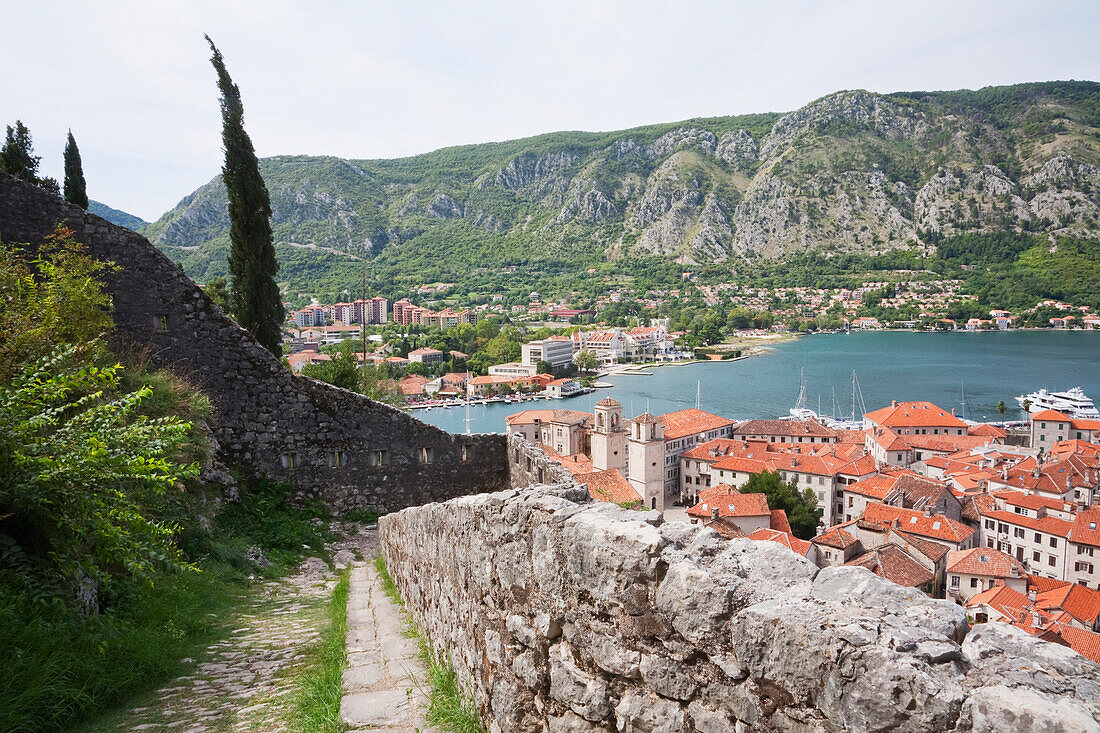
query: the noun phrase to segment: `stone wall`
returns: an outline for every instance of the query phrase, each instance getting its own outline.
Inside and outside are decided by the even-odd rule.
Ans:
[[[512,488],[521,488],[543,484],[566,484],[573,483],[573,475],[559,463],[550,460],[546,453],[519,434],[508,434],[507,439],[507,457]]]
[[[645,733],[778,731],[1095,731],[1100,729],[1100,667],[1067,648],[1038,640],[1008,625],[993,623],[970,629],[963,608],[885,581],[858,567],[819,568],[776,543],[724,539],[697,524],[662,523],[658,512],[633,512],[605,503],[592,503],[574,484],[470,496],[390,514],[380,521],[382,553],[414,619],[436,649],[449,655],[490,733],[612,731]]]
[[[149,348],[154,365],[167,367],[201,387],[210,396],[215,412],[211,427],[218,442],[219,459],[253,474],[270,476],[294,483],[302,493],[321,498],[335,509],[366,508],[389,510],[476,492],[497,490],[508,486],[504,436],[456,436],[427,425],[398,410],[349,392],[293,374],[226,315],[172,262],[140,236],[0,172],[0,241],[38,245],[60,222],[71,229],[95,258],[116,263],[120,268],[109,276],[107,286],[113,297],[117,340],[132,346]]]

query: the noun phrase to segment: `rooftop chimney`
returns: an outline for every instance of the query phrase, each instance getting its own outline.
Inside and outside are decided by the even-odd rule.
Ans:
[[[711,507],[710,510],[711,519],[716,521],[719,517],[719,507]]]
[[[891,405],[892,408],[896,408],[898,404],[897,400],[892,400]]]
[[[1037,599],[1037,594],[1036,590],[1032,589],[1028,591],[1028,599],[1030,603],[1035,603]]]

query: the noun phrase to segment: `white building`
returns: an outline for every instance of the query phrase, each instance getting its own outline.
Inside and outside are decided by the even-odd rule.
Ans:
[[[522,345],[521,349],[522,355],[521,360],[523,364],[535,366],[541,361],[547,362],[556,369],[567,366],[572,362],[574,354],[574,347],[572,339],[562,336],[552,336],[547,339],[532,341]]]

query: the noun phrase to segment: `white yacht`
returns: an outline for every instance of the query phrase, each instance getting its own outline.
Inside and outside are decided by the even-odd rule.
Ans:
[[[1026,409],[1031,413],[1041,412],[1048,409],[1058,411],[1076,419],[1100,419],[1100,414],[1092,400],[1087,397],[1079,386],[1062,392],[1049,392],[1045,389],[1025,395],[1014,397],[1023,409],[1027,402]]]

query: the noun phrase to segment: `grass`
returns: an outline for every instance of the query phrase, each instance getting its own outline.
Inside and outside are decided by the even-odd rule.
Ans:
[[[323,633],[317,647],[310,653],[306,669],[298,680],[298,691],[293,700],[289,730],[295,733],[343,733],[345,727],[340,718],[340,707],[342,695],[342,677],[347,664],[345,641],[347,630],[347,607],[349,591],[349,569],[345,569],[338,580],[328,605],[329,624]]]
[[[425,718],[429,724],[449,733],[486,733],[481,725],[475,704],[461,689],[457,677],[446,655],[435,653],[425,636],[419,632],[413,622],[407,621],[407,635],[418,640],[419,657],[426,670],[427,676],[426,682],[428,703]],[[404,604],[394,581],[380,553],[375,560],[375,567],[380,577],[383,591],[391,601],[403,608]]]

